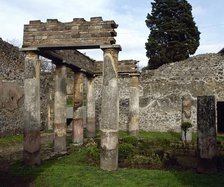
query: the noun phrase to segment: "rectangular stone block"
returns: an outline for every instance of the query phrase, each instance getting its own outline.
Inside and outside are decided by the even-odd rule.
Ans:
[[[213,96],[199,96],[197,99],[197,119],[198,131],[197,136],[198,134],[197,140],[198,146],[197,144],[198,156],[198,164],[197,168],[198,172],[207,173],[211,173],[216,171],[217,169],[217,162],[216,158],[217,154],[216,130],[216,122],[215,118],[216,114],[215,103],[215,97]]]
[[[70,44],[73,48],[80,47],[80,44],[82,44],[84,48],[93,48],[100,47],[100,45],[108,44],[110,45],[115,43],[115,39],[112,37],[116,36],[116,32],[114,30],[118,25],[113,21],[106,21],[100,20],[103,18],[92,18],[91,21],[86,21],[83,19],[77,18],[79,19],[75,19],[71,22],[62,23],[55,19],[48,19],[47,22],[31,21],[30,24],[24,26],[24,34],[23,47],[46,47],[46,45],[49,47],[56,47]],[[81,33],[85,31],[87,33]]]

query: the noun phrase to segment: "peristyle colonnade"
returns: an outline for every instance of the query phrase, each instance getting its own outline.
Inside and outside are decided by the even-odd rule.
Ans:
[[[73,138],[73,143],[82,145],[84,136],[83,129],[83,112],[82,108],[83,96],[82,92],[84,75],[88,75],[87,104],[86,127],[87,133],[87,137],[94,137],[96,128],[95,123],[95,100],[94,79],[95,75],[94,70],[95,66],[93,61],[77,51],[77,49],[85,49],[100,48],[103,52],[103,64],[102,107],[100,128],[101,136],[101,148],[100,167],[105,170],[116,170],[118,166],[118,141],[119,119],[119,99],[118,76],[119,67],[118,60],[118,54],[121,49],[120,45],[116,45],[113,37],[117,35],[114,29],[118,27],[114,21],[103,21],[101,17],[91,18],[90,23],[81,18],[75,18],[72,22],[62,23],[57,20],[51,19],[44,23],[38,20],[32,21],[27,25],[24,26],[24,39],[22,51],[25,53],[25,78],[24,82],[25,104],[24,146],[24,163],[28,165],[33,165],[40,164],[40,108],[40,62],[39,55],[49,58],[56,65],[55,76],[54,111],[54,151],[61,154],[67,152],[66,143],[66,100],[67,96],[66,89],[66,68],[70,68],[74,71],[73,120],[72,132]],[[130,134],[137,135],[139,130],[139,115],[138,75],[134,69],[134,73],[130,73],[130,117],[128,127]],[[77,54],[85,58],[85,61],[81,62],[77,59]]]

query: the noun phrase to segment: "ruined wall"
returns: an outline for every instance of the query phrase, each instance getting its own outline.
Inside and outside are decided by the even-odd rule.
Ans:
[[[8,134],[13,134],[21,132],[21,127],[23,123],[23,118],[22,120],[23,112],[23,87],[22,89],[23,83],[23,66],[24,56],[20,53],[18,48],[4,41],[0,37],[0,136]]]
[[[187,95],[191,97],[192,103],[191,121],[196,125],[196,97],[202,95],[215,95],[216,101],[224,101],[224,57],[219,54],[205,54],[193,57],[183,61],[164,65],[155,70],[145,71],[141,73],[139,86],[140,96],[140,129],[150,131],[180,131],[182,108],[182,97]],[[22,132],[23,124],[23,87],[24,55],[18,51],[19,49],[5,42],[0,39],[0,126],[0,136]],[[41,112],[42,128],[46,127],[48,120],[48,102],[52,108],[54,92],[54,80],[53,73],[41,73]],[[124,130],[127,128],[129,111],[130,79],[127,74],[119,77],[120,115],[120,129]],[[99,72],[95,79],[96,99],[96,121],[98,126],[100,122],[100,118],[102,78]],[[72,72],[69,73],[72,82]],[[50,94],[52,98],[50,100]]]
[[[24,100],[23,82],[24,76],[24,54],[18,50],[20,49],[4,41],[0,37],[0,137],[13,134],[22,133],[23,129],[24,119],[24,112],[23,114],[24,106],[23,107]],[[41,82],[40,86],[41,94],[41,120],[42,128],[46,127],[47,119],[47,105],[49,98],[49,93],[53,88],[54,84],[53,79],[53,74],[41,72]]]
[[[193,57],[186,60],[161,66],[160,68],[143,72],[140,81],[143,88],[143,95],[140,99],[140,128],[143,129],[153,131],[180,131],[182,102],[182,96],[188,95],[193,99],[192,108],[191,121],[193,122],[195,130],[196,124],[196,97],[203,95],[215,95],[216,101],[224,101],[224,57],[219,54],[205,54]]]
[[[194,126],[194,130],[196,130],[196,123],[197,119],[196,114],[196,100],[197,96],[206,95],[215,95],[216,101],[224,101],[224,57],[219,54],[206,54],[200,55],[188,59],[184,61],[164,65],[155,70],[150,70],[142,72],[140,79],[139,92],[140,90],[140,129],[150,131],[180,131],[181,120],[182,116],[182,97],[188,95],[192,101],[190,121],[192,121]],[[120,129],[124,130],[127,129],[129,109],[130,79],[127,77],[119,77],[120,113]],[[96,93],[96,109],[97,125],[100,121],[101,87],[102,77],[96,77],[95,81]]]

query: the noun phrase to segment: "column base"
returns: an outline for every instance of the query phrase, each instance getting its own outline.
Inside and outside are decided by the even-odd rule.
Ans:
[[[92,118],[87,118],[87,126],[86,131],[87,129],[86,133],[86,137],[88,138],[92,138],[95,137],[95,118],[90,119]]]
[[[81,118],[79,119],[74,119],[73,126],[73,143],[75,144],[82,145],[83,143],[83,119]]]
[[[217,171],[217,158],[210,159],[206,159],[198,158],[197,163],[197,172],[200,173],[209,174],[216,173]]]
[[[139,130],[131,130],[133,131],[128,131],[129,135],[134,136],[138,136],[139,134]]]
[[[54,141],[54,152],[56,153],[63,154],[67,152],[66,143],[66,136],[55,136]]]
[[[40,163],[40,129],[24,129],[24,133],[23,152],[23,160],[25,164],[30,166],[35,165],[39,165]]]
[[[128,132],[130,135],[137,136],[139,133],[139,117],[137,116],[132,116],[131,118],[130,116],[130,120],[128,126]]]
[[[117,170],[118,166],[118,131],[114,130],[101,130],[101,145],[100,162],[100,168],[104,170],[109,171]]]
[[[40,156],[40,151],[39,151],[32,153],[28,152],[24,150],[23,153],[23,160],[25,165],[31,166],[40,165],[41,161]]]

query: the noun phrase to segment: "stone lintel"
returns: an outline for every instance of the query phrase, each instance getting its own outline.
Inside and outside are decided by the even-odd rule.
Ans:
[[[54,51],[48,50],[41,50],[41,55],[54,61],[60,64],[64,63],[65,64],[73,69],[73,71],[76,69],[81,69],[81,71],[82,71],[89,74],[93,74],[94,72],[94,60],[91,59],[80,52],[75,50],[52,50]]]
[[[137,73],[129,73],[129,76],[132,77],[137,76],[138,77],[142,74],[139,72]]]
[[[35,52],[39,52],[39,48],[37,47],[23,47],[19,49],[19,51],[24,52],[31,52],[29,51]]]
[[[123,50],[122,49],[120,45],[116,44],[111,44],[113,45],[100,45],[100,47],[102,50],[111,49],[115,49],[119,51]]]

